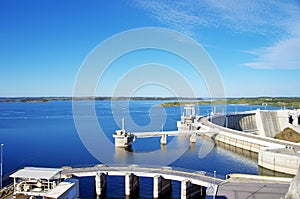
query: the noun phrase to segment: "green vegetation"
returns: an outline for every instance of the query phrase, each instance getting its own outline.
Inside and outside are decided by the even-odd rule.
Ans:
[[[62,101],[81,100],[95,100],[99,101],[108,100],[189,100],[192,98],[188,98],[182,97],[183,98],[169,97],[78,97],[74,98],[70,97],[21,97],[11,98],[7,98],[3,97],[5,98],[0,98],[0,102],[41,102],[58,101]],[[194,100],[202,100],[202,98],[194,98]]]
[[[222,99],[204,100],[201,98],[190,98],[160,97],[80,97],[76,98],[68,97],[20,97],[16,98],[0,98],[0,102],[39,102],[60,101],[83,100],[95,100],[99,101],[104,100],[156,100],[167,101],[165,100],[171,101],[161,104],[163,106],[181,106],[187,104],[198,104],[202,105],[211,104],[237,104],[258,105],[279,106],[283,106],[296,108],[300,108],[300,97],[269,97],[247,98],[234,98]]]
[[[277,134],[276,134],[274,138],[277,139],[289,141],[297,143],[300,142],[300,133],[299,133],[288,127],[286,128],[282,131]]]
[[[67,97],[17,97],[15,98],[0,98],[0,102],[43,102],[56,101],[60,100],[61,101],[66,100],[70,100],[73,98]]]
[[[181,106],[187,104],[198,104],[202,105],[209,104],[238,104],[257,105],[278,106],[284,106],[289,107],[300,108],[300,98],[298,97],[260,97],[258,98],[236,98],[220,99],[212,100],[208,101],[208,100],[195,101],[169,102],[162,104],[162,106]]]

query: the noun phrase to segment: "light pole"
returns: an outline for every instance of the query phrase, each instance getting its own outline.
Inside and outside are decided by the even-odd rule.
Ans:
[[[214,169],[214,185],[215,183],[216,175],[216,171]]]
[[[1,171],[0,176],[1,174],[0,185],[0,189],[2,189],[2,183],[3,169],[3,148],[4,144],[1,144],[1,158],[0,165],[1,163],[0,167]]]
[[[213,199],[215,199],[215,195],[216,191],[215,189],[216,185],[215,187],[216,183],[215,181],[216,179],[216,171],[214,169],[214,188]]]

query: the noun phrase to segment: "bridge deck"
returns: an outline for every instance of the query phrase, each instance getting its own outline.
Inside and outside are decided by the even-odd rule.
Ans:
[[[194,184],[208,187],[209,186],[220,184],[226,181],[221,179],[208,176],[198,172],[189,172],[185,171],[175,170],[171,168],[152,168],[133,166],[119,166],[115,167],[101,166],[97,166],[93,167],[75,168],[70,169],[66,169],[62,171],[62,175],[69,175],[71,174],[79,177],[94,176],[98,173],[105,173],[106,175],[117,176],[124,176],[128,173],[132,173],[138,176],[147,177],[153,177],[159,175],[167,179],[179,181],[186,180],[190,180]]]
[[[196,133],[200,133],[200,131],[196,130],[198,131],[169,131],[153,132],[133,132],[133,133],[137,138],[150,137],[159,137],[164,135],[171,136],[180,136],[191,135]]]

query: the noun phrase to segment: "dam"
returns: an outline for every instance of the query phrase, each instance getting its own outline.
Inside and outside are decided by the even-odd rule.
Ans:
[[[300,143],[293,142],[277,139],[273,139],[275,135],[287,127],[296,131],[296,132],[300,132],[300,110],[296,109],[292,110],[279,110],[273,111],[261,110],[257,110],[231,114],[217,114],[207,117],[203,117],[196,121],[195,123],[205,129],[216,132],[213,136],[207,135],[211,137],[217,142],[221,142],[227,144],[253,152],[258,153],[258,165],[264,168],[282,173],[296,175],[297,172],[300,165]]]
[[[209,117],[210,121],[214,124],[234,130],[246,132],[250,132],[250,133],[262,136],[267,137],[273,138],[277,133],[288,127],[296,131],[300,132],[300,110],[295,109],[295,110],[262,110],[259,109],[257,110],[245,112],[222,115],[216,115]]]
[[[161,137],[160,142],[163,145],[167,144],[167,136],[190,136],[190,143],[196,143],[198,135],[204,135],[210,137],[216,142],[220,142],[253,152],[258,154],[258,166],[274,171],[287,174],[296,175],[297,172],[300,165],[300,143],[293,142],[277,139],[273,139],[275,135],[286,128],[290,128],[297,132],[300,132],[300,109],[286,110],[262,110],[258,109],[253,111],[248,111],[239,113],[223,114],[219,114],[215,113],[209,116],[200,116],[196,114],[195,107],[194,105],[188,105],[184,107],[185,111],[182,115],[180,121],[177,121],[177,131],[145,132],[136,132],[130,133],[133,141],[137,138],[154,137]],[[119,135],[118,139],[128,140],[128,135],[121,137]],[[115,144],[120,141],[115,140]],[[116,148],[120,145],[116,144]]]

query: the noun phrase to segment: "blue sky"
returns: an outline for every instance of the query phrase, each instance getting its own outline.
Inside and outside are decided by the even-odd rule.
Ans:
[[[285,1],[207,0],[166,1],[160,0],[118,1],[62,0],[0,0],[0,96],[72,96],[74,82],[81,65],[90,52],[100,43],[113,35],[133,28],[154,27],[166,28],[177,31],[190,37],[200,43],[210,56],[218,68],[228,97],[257,96],[300,96],[300,89],[298,85],[300,73],[300,1]],[[130,65],[132,59],[139,59],[139,64],[151,61],[159,62],[164,59],[172,59],[168,55],[151,52],[147,52],[151,59],[143,59],[144,55],[137,54],[137,58],[130,56],[119,65]],[[150,96],[166,96],[170,94],[163,89],[156,86],[145,86],[135,95]],[[98,87],[97,95],[102,96],[110,95],[112,87],[110,82],[105,80],[102,85]],[[186,66],[177,60],[174,66],[178,72],[184,74],[187,70]],[[111,81],[116,78],[115,73],[111,69],[105,77]],[[192,84],[195,87],[203,84],[191,74]],[[207,92],[198,92],[199,97],[207,97]],[[169,62],[171,67],[175,62]],[[115,72],[119,71],[116,65]]]

